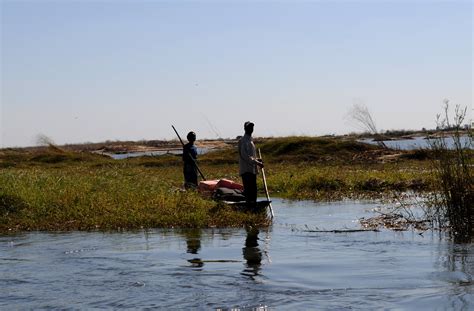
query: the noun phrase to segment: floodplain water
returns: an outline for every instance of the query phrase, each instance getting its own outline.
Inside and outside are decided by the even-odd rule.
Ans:
[[[108,156],[116,160],[120,160],[130,158],[149,156],[174,155],[178,156],[182,154],[182,148],[171,148],[167,149],[151,151],[131,152],[119,153],[97,152],[97,153]],[[214,148],[202,147],[197,147],[197,151],[198,155],[202,155],[216,149]]]
[[[431,149],[431,145],[432,139],[428,139],[424,137],[414,137],[411,139],[407,139],[391,140],[383,141],[388,148],[400,150],[408,150],[427,149]],[[467,136],[461,136],[459,142],[463,148],[474,149],[471,138]],[[455,145],[453,137],[444,138],[445,142],[447,148],[453,149]],[[362,139],[361,142],[372,144],[377,144],[378,142],[371,139]]]
[[[430,140],[423,137],[415,137],[411,139],[402,139],[398,140],[384,141],[386,146],[392,149],[405,150],[428,149],[430,148]],[[170,154],[177,155],[182,154],[182,148],[170,148],[172,149],[167,149],[151,151],[116,153],[118,154],[103,152],[97,152],[100,154],[107,155],[114,159],[119,160],[129,158],[147,156],[158,156]],[[460,138],[462,146],[473,149],[474,147],[469,137],[464,136]],[[198,147],[198,154],[202,155],[219,148]],[[453,148],[454,144],[453,138],[445,138],[448,148]],[[377,142],[372,139],[361,139],[360,142],[372,144],[377,144]]]
[[[203,310],[368,310],[378,309],[429,310],[468,310],[474,308],[474,248],[472,244],[454,244],[437,232],[395,231],[336,233],[310,231],[360,228],[358,218],[374,216],[373,209],[382,205],[372,202],[357,202],[315,203],[307,201],[293,202],[275,199],[273,205],[276,216],[271,228],[189,229],[160,229],[110,233],[92,232],[76,232],[54,233],[35,232],[0,236],[0,309],[144,309]]]

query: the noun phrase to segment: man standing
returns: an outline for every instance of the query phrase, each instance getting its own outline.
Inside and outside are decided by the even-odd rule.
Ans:
[[[238,148],[239,150],[239,173],[242,179],[243,184],[244,188],[244,194],[248,203],[252,203],[256,202],[257,198],[257,172],[258,174],[257,166],[262,167],[264,166],[262,160],[256,157],[256,151],[255,146],[252,140],[252,135],[254,128],[254,123],[247,121],[244,124],[245,135],[239,140]]]
[[[185,188],[188,189],[196,188],[198,183],[197,168],[196,162],[197,158],[197,149],[194,143],[196,139],[196,134],[192,131],[187,134],[188,143],[183,146],[183,171],[185,183],[184,184]]]

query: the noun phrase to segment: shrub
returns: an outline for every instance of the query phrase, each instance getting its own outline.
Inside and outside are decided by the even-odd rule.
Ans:
[[[438,128],[442,131],[448,128],[452,130],[449,134],[441,135],[434,139],[430,140],[430,145],[433,151],[434,156],[433,165],[433,172],[440,191],[434,196],[435,218],[442,227],[448,227],[452,235],[456,240],[463,241],[470,240],[474,233],[474,186],[472,170],[472,149],[473,145],[472,140],[472,131],[467,137],[467,141],[463,137],[462,126],[468,108],[462,109],[457,105],[455,109],[454,124],[451,123],[449,116],[449,103],[445,100],[444,114],[442,118],[439,114],[437,118]],[[453,142],[451,147],[447,138],[451,138]]]

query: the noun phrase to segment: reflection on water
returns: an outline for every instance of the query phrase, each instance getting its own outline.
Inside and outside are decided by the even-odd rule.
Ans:
[[[140,232],[110,233],[86,232],[58,233],[26,233],[13,236],[0,236],[0,309],[129,309],[246,310],[290,309],[302,310],[315,309],[412,309],[468,310],[474,308],[474,249],[472,244],[455,244],[437,234],[392,231],[344,233],[304,232],[307,227],[325,230],[358,228],[357,218],[373,216],[372,209],[380,205],[375,203],[343,202],[328,204],[316,204],[309,202],[289,202],[276,199],[272,202],[278,215],[272,228],[232,228],[226,229],[152,230]]]
[[[473,252],[473,244],[448,244],[444,249],[440,249],[437,264],[442,272],[443,277],[446,281],[453,282],[462,285],[473,285],[474,267],[474,262],[472,254]]]
[[[187,253],[192,254],[196,254],[196,256],[201,248],[201,230],[199,229],[189,229],[187,230],[183,230],[182,233],[184,236],[186,240],[187,249]],[[204,264],[202,260],[198,257],[194,257],[196,258],[189,259],[188,262],[191,263],[192,267],[195,268],[202,268]]]
[[[259,275],[262,259],[262,252],[259,247],[258,240],[259,229],[252,227],[247,227],[246,229],[247,235],[245,241],[245,245],[242,250],[243,254],[243,257],[246,261],[246,266],[242,273],[242,274],[247,276],[252,277]]]
[[[185,230],[184,233],[186,240],[187,248],[187,252],[193,254],[197,254],[201,247],[201,230],[199,229],[191,229],[189,230]]]

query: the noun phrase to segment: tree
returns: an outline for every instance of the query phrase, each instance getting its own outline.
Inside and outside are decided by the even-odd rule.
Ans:
[[[347,115],[347,119],[357,127],[363,130],[367,131],[371,134],[375,135],[379,135],[375,122],[369,110],[364,104],[360,103],[354,103],[350,109]],[[380,139],[377,143],[382,147],[386,148],[386,144],[382,141]]]

